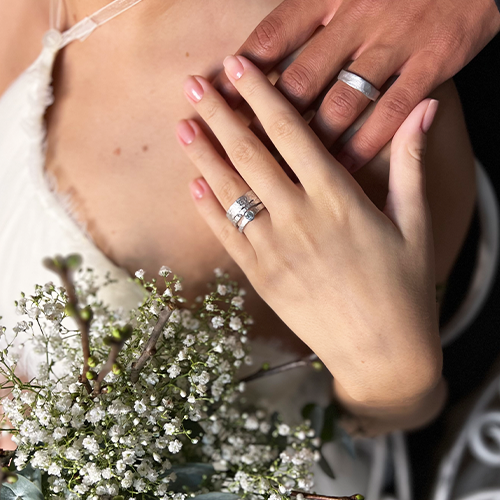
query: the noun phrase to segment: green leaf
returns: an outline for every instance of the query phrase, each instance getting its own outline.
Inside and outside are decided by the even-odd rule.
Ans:
[[[18,474],[18,479],[16,483],[12,484],[4,483],[0,490],[0,500],[45,500],[41,489],[41,485],[31,481],[19,473]]]
[[[324,410],[323,425],[320,436],[322,442],[324,443],[333,441],[335,437],[335,423],[338,418],[338,414],[337,405],[333,402]]]
[[[199,488],[204,479],[211,476],[215,471],[211,464],[199,463],[189,463],[189,464],[178,466],[174,466],[163,474],[164,477],[174,472],[177,476],[177,479],[173,482],[169,484],[169,489],[176,492],[185,492],[187,490],[193,491]]]
[[[16,471],[17,474],[23,476],[29,480],[37,485],[41,489],[42,478],[41,471],[32,467],[29,463],[24,469],[20,471]]]
[[[333,479],[335,479],[335,475],[332,469],[324,456],[322,452],[320,452],[320,456],[319,465],[323,472],[328,476]]]
[[[195,496],[193,500],[239,500],[239,496],[237,495],[225,492],[212,492],[208,493]]]

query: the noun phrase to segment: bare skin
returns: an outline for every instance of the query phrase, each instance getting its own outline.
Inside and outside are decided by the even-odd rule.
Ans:
[[[180,149],[175,138],[175,126],[179,119],[196,116],[184,98],[182,84],[187,74],[215,75],[221,68],[224,57],[237,49],[261,19],[279,4],[278,0],[241,3],[235,0],[186,0],[182,2],[149,0],[140,4],[94,33],[83,43],[76,42],[64,49],[57,62],[54,85],[56,99],[47,116],[48,135],[47,172],[56,178],[59,191],[72,195],[76,214],[99,248],[117,264],[132,273],[141,266],[152,275],[165,263],[185,278],[186,292],[192,297],[202,292],[215,267],[223,267],[244,284],[245,278],[197,212],[189,194],[188,183],[200,174]],[[433,220],[437,281],[446,281],[467,230],[475,198],[473,158],[455,89],[449,82],[432,94],[440,100],[441,106],[430,134],[427,157],[428,196]],[[39,19],[49,19],[48,12],[34,16],[28,7],[34,0],[0,0],[0,47],[11,47],[0,53],[0,65],[10,69],[0,77],[0,89],[4,89],[35,56],[40,46],[40,36],[47,27]],[[299,352],[305,348],[255,293],[250,292],[248,305],[258,324],[267,326],[257,333],[282,337],[291,348]],[[379,207],[383,204],[387,187],[388,149],[355,175],[357,180]],[[84,2],[69,1],[68,26],[107,3],[102,0],[88,0]],[[406,408],[393,410],[400,417],[391,422],[391,427],[411,427],[429,420]],[[429,396],[425,414],[431,417],[442,404],[443,398]],[[2,30],[10,16],[17,16],[22,30]],[[363,410],[349,404],[349,396],[337,391],[345,404],[358,414],[364,414]],[[20,40],[33,24],[34,36]],[[370,407],[375,419],[380,415]],[[47,0],[36,0],[47,7]]]

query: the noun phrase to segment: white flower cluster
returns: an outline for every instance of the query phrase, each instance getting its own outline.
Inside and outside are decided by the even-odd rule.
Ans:
[[[165,283],[160,292],[155,280],[146,283],[143,271],[135,274],[148,293],[143,305],[129,313],[110,309],[98,299],[99,287],[91,271],[82,272],[74,278],[81,308],[91,309],[90,346],[94,371],[98,374],[105,364],[110,350],[109,339],[127,325],[133,332],[120,351],[112,372],[105,377],[101,395],[89,393],[90,382],[80,383],[83,361],[80,336],[71,317],[66,290],[51,283],[37,287],[34,295],[22,298],[17,304],[18,311],[27,317],[15,330],[32,333],[31,347],[47,356],[35,379],[26,384],[15,375],[17,358],[12,356],[12,342],[0,354],[0,372],[13,389],[9,398],[3,399],[4,412],[14,429],[14,439],[18,446],[13,462],[19,471],[29,463],[48,475],[46,498],[55,500],[84,498],[90,500],[121,498],[134,499],[183,500],[189,493],[223,491],[254,499],[282,498],[293,488],[308,490],[312,487],[310,470],[317,454],[312,445],[314,434],[306,424],[294,429],[262,410],[247,412],[243,406],[244,384],[238,381],[237,372],[242,364],[251,362],[248,350],[247,326],[252,322],[243,310],[244,293],[219,270],[213,292],[200,301],[196,309],[182,308],[184,300],[175,293],[182,288],[176,278],[169,279],[171,270],[163,266],[159,273]],[[162,311],[167,307],[174,308],[157,344],[155,353],[142,370],[136,383],[131,382],[132,365],[141,355]],[[212,465],[212,472],[188,492],[182,485],[182,468],[192,463]]]

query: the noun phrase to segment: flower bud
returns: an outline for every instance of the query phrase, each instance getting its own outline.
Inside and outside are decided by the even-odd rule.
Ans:
[[[311,363],[312,368],[317,371],[319,371],[323,370],[324,366],[322,362],[318,361],[315,361]]]
[[[93,371],[88,371],[86,374],[86,378],[89,380],[95,380],[97,377],[97,373]]]
[[[80,311],[80,317],[85,321],[90,322],[93,318],[93,312],[90,306],[89,305]]]
[[[76,316],[77,312],[73,304],[69,303],[67,303],[65,307],[65,314],[70,317]]]
[[[78,254],[71,254],[66,257],[65,262],[67,268],[72,270],[76,270],[81,267],[82,261],[82,257]]]
[[[9,474],[8,476],[7,474],[5,481],[10,484],[15,484],[18,480],[18,476],[15,474]]]
[[[92,368],[96,367],[97,363],[98,363],[97,359],[93,356],[90,356],[88,360],[88,366]]]
[[[113,374],[117,375],[121,375],[123,372],[123,370],[120,364],[118,363],[114,363],[112,369]]]

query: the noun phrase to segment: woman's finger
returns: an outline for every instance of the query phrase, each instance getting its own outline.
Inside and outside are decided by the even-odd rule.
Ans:
[[[230,229],[238,235],[238,239],[248,243],[246,236],[254,243],[268,237],[270,228],[270,220],[268,212],[262,212],[257,215],[254,221],[245,228],[245,235],[240,234],[238,230],[226,217],[225,213],[236,200],[251,189],[233,168],[223,160],[211,142],[203,132],[198,124],[193,120],[182,120],[177,127],[177,135],[180,143],[186,153],[204,177],[203,183],[210,185],[210,191],[217,199],[225,219],[224,225],[220,230]],[[198,193],[203,195],[203,190]],[[211,204],[206,206],[211,208]]]
[[[193,181],[190,185],[191,193],[197,209],[226,250],[231,257],[242,270],[247,274],[256,263],[256,254],[249,240],[235,228],[227,218],[224,210],[215,196],[207,182],[202,177]],[[251,224],[246,231],[251,230]]]
[[[435,116],[438,106],[438,100],[426,99],[416,106],[394,136],[391,147],[390,171],[389,176],[389,190],[386,205],[384,212],[396,225],[407,240],[412,241],[422,240],[430,231],[431,227],[429,210],[426,195],[426,185],[424,161],[426,144],[426,134],[430,127]]]
[[[324,184],[325,175],[331,180],[332,170],[338,181],[346,178],[346,172],[333,158],[299,113],[253,64],[242,56],[228,56],[224,62],[226,73],[242,96],[252,108],[270,138],[280,153],[293,170],[305,189]]]
[[[252,190],[256,193],[272,214],[273,209],[279,209],[292,198],[298,189],[274,159],[271,154],[221,97],[207,80],[199,76],[188,78],[183,89],[196,110],[211,129],[225,150],[232,163]]]

